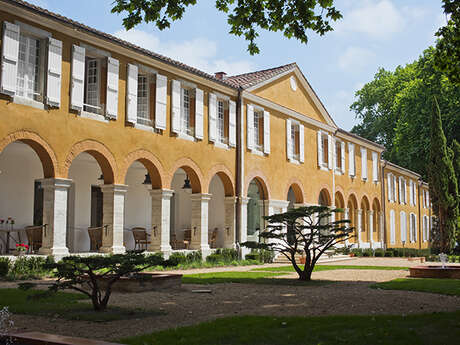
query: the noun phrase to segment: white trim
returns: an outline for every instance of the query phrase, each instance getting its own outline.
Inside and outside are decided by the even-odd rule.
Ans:
[[[99,49],[94,46],[90,45],[80,42],[79,46],[83,48],[85,48],[86,53],[86,57],[87,56],[91,58],[104,58],[111,57],[111,54],[107,51]]]
[[[41,102],[25,97],[15,95],[15,96],[11,97],[13,98],[13,103],[23,105],[28,106],[39,109],[44,110],[45,108],[45,106],[43,102]]]
[[[178,139],[182,139],[194,142],[198,141],[197,140],[196,138],[192,136],[182,132],[178,132],[176,138]]]
[[[155,131],[153,127],[137,123],[134,123],[134,128],[145,131],[152,133],[155,133]]]
[[[99,121],[107,123],[110,121],[104,117],[106,116],[90,112],[84,111],[83,110],[80,112],[80,116],[83,118],[85,118]]]

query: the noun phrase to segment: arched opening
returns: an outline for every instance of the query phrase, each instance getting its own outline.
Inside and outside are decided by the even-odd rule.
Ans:
[[[304,204],[303,193],[301,189],[298,184],[294,183],[289,187],[287,197],[287,201],[289,202],[288,207],[288,209],[291,209],[295,207],[295,204]]]
[[[329,192],[327,189],[322,189],[320,192],[318,199],[318,204],[322,206],[331,206],[331,200]]]
[[[42,178],[54,177],[55,166],[52,159],[45,148],[38,143],[31,140],[20,140],[9,143],[0,153],[0,188],[3,197],[0,200],[0,228],[11,231],[9,233],[3,232],[0,235],[0,253],[11,253],[15,248],[15,243],[28,243],[27,235],[25,231],[19,231],[27,226],[44,224],[44,205],[43,190],[41,182]]]
[[[370,207],[368,199],[365,195],[361,200],[361,235],[360,240],[364,242],[369,242],[370,240],[370,215],[369,210],[370,212]]]
[[[339,209],[344,209],[345,207],[344,200],[343,196],[341,192],[337,191],[335,194],[335,207]],[[335,219],[338,220],[343,220],[345,216],[344,212],[337,212],[339,213],[335,213]]]
[[[379,199],[375,198],[374,198],[372,206],[372,212],[373,210],[372,219],[373,226],[372,237],[373,241],[382,242],[383,240],[382,236],[383,236],[381,229],[380,205]]]
[[[265,226],[263,216],[265,216],[265,202],[268,196],[266,186],[262,179],[255,177],[249,184],[247,195],[248,199],[247,212],[247,240],[250,241],[258,242],[259,238],[258,237],[261,230],[262,232]]]
[[[114,184],[114,174],[113,169],[108,159],[100,152],[93,150],[80,152],[71,162],[68,171],[68,178],[72,180],[72,184],[69,191],[68,204],[68,217],[67,244],[69,251],[75,253],[93,251],[98,251],[102,246],[102,230],[92,231],[91,228],[101,228],[110,226],[108,219],[104,220],[104,204],[103,185]]]
[[[235,208],[233,185],[228,175],[222,172],[217,172],[212,178],[209,185],[209,192],[211,196],[209,203],[209,215],[208,220],[209,234],[208,232],[210,248],[232,248],[235,241],[234,236],[234,220]]]
[[[192,220],[193,216],[192,211],[198,212],[202,209],[193,210],[192,204],[193,194],[197,195],[201,193],[201,182],[196,172],[190,166],[181,166],[174,173],[171,183],[171,188],[173,192],[170,205],[170,243],[173,250],[190,249],[195,249],[192,243],[194,233],[200,229],[193,229],[194,225]],[[196,221],[201,222],[201,214],[196,214],[195,218],[198,217]]]
[[[357,243],[357,236],[358,232],[357,227],[357,222],[358,212],[357,214],[358,207],[358,203],[355,195],[351,194],[348,199],[347,205],[348,211],[348,217],[350,221],[350,227],[354,227],[354,233],[353,237],[349,239],[349,242],[353,243]]]

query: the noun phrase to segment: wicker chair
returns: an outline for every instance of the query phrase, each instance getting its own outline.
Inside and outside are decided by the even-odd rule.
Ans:
[[[217,242],[218,228],[215,228],[211,233],[211,235],[209,241],[210,248],[216,248]]]
[[[191,229],[187,229],[185,230],[184,231],[184,239],[183,241],[185,249],[189,249],[191,241],[192,235]]]
[[[145,250],[147,249],[147,245],[151,243],[148,240],[148,235],[145,228],[141,227],[135,227],[131,229],[134,239],[135,244],[134,249],[140,250],[143,246]]]
[[[31,226],[26,226],[25,229],[27,237],[29,244],[29,253],[33,253],[39,250],[42,245],[43,232],[44,230],[46,234],[46,230],[47,224],[43,224],[45,225]]]
[[[90,251],[98,251],[102,246],[102,234],[103,228],[107,227],[106,226],[102,227],[88,227],[88,232],[90,240]]]

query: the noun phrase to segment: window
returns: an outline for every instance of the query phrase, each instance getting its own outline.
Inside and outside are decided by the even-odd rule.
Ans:
[[[361,147],[361,172],[362,180],[365,181],[367,180],[367,152],[366,148]]]
[[[372,168],[373,180],[374,182],[378,182],[378,153],[376,152],[372,152]]]
[[[399,200],[400,204],[406,204],[406,181],[401,175],[399,178]]]
[[[423,216],[423,230],[422,234],[423,238],[423,242],[426,242],[428,240],[429,224],[429,219],[427,215]]]
[[[286,121],[286,137],[287,157],[290,162],[304,163],[304,126],[297,121],[288,118]]]
[[[339,140],[338,139],[335,143],[335,148],[334,146],[335,154],[334,156],[335,160],[335,171],[342,174],[345,173],[345,143]]]
[[[410,188],[409,187],[410,199],[410,204],[411,206],[415,206],[417,204],[416,199],[417,201],[417,186],[415,181],[411,180],[410,180],[409,184]]]
[[[191,90],[190,90],[186,88],[181,88],[181,102],[182,100],[181,107],[181,124],[180,129],[181,133],[186,134],[192,136],[194,135],[194,128],[192,127],[191,118]]]
[[[354,144],[350,143],[348,143],[348,147],[349,163],[349,174],[351,177],[355,177],[356,176],[355,161],[355,149]]]
[[[255,111],[254,114],[254,143],[255,149],[259,151],[263,151],[263,138],[264,140],[263,131],[263,111]]]
[[[416,242],[417,240],[417,232],[416,215],[412,213],[410,215],[410,241],[412,242]]]
[[[209,141],[213,142],[218,146],[225,148],[236,146],[236,103],[227,96],[215,93],[209,93],[209,104],[208,108],[209,112],[209,123],[208,127],[209,133]]]
[[[400,226],[401,238],[401,242],[406,242],[407,240],[407,223],[406,214],[403,210],[400,214]]]
[[[396,181],[395,176],[391,173],[390,172],[387,176],[388,184],[388,200],[391,202],[395,202],[396,200],[396,192],[395,187]]]
[[[138,81],[137,104],[137,123],[143,125],[152,126],[152,121],[150,117],[149,100],[149,92],[150,94],[149,85],[149,79],[147,75],[138,74]]]
[[[16,94],[19,96],[38,101],[43,101],[42,92],[42,79],[41,62],[42,58],[41,53],[42,41],[36,38],[21,34],[19,41],[18,67],[17,71]]]
[[[86,82],[84,104],[84,110],[92,113],[103,114],[103,106],[100,102],[100,71],[101,61],[97,59],[90,58],[86,58]]]
[[[220,143],[224,144],[228,144],[228,102],[227,102],[223,100],[218,100],[217,103],[217,141]]]
[[[253,152],[260,155],[263,151],[264,154],[270,154],[270,113],[261,107],[249,104],[247,106],[247,148]]]
[[[394,210],[390,210],[390,242],[391,244],[395,244],[395,237],[396,239],[395,230],[395,212]]]
[[[317,132],[318,138],[317,136],[318,143],[317,141],[318,149],[318,166],[323,169],[328,169],[332,170],[333,167],[332,162],[333,149],[332,136],[327,133],[322,131]]]

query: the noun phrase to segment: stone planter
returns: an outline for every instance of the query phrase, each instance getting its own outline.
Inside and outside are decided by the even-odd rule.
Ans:
[[[439,278],[456,279],[460,279],[460,266],[447,266],[443,269],[442,266],[417,266],[409,268],[410,273],[410,277],[421,278]]]

